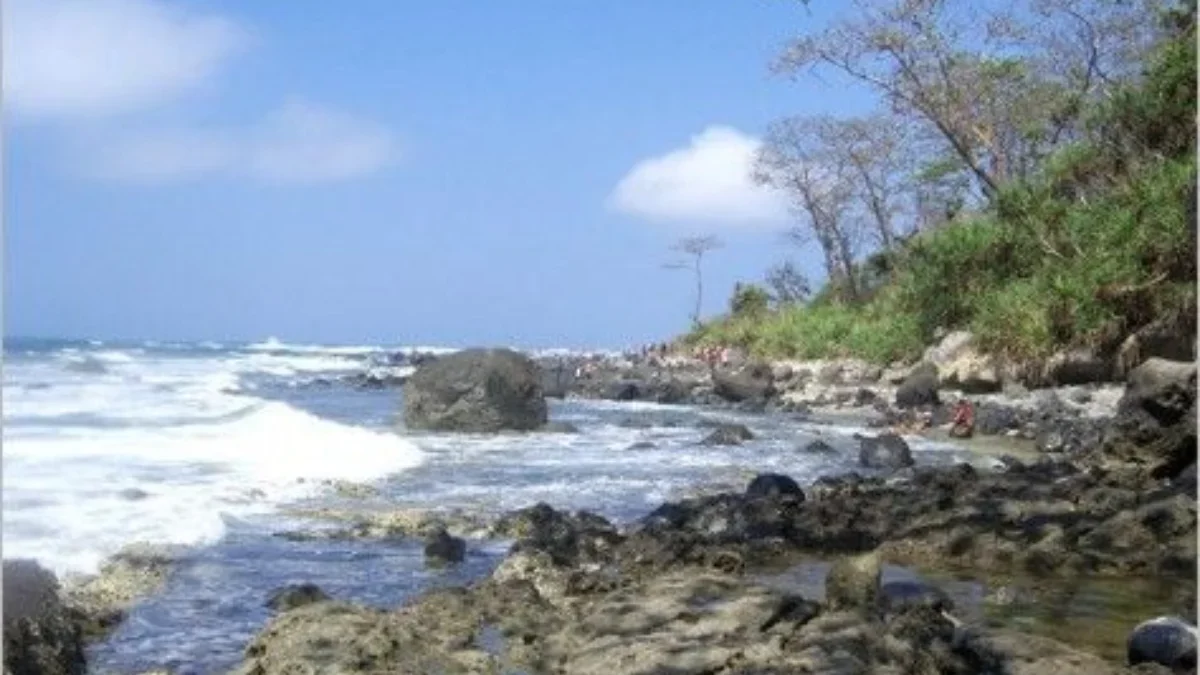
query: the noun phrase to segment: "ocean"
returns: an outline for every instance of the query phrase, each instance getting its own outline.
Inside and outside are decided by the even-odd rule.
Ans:
[[[426,570],[417,541],[367,542],[294,541],[272,535],[305,525],[290,513],[296,507],[346,505],[326,481],[370,482],[395,506],[465,509],[493,514],[543,501],[557,508],[587,509],[626,523],[695,486],[716,483],[742,485],[754,472],[786,472],[803,484],[855,468],[855,425],[811,422],[792,415],[755,415],[636,403],[551,401],[550,417],[579,427],[577,434],[458,435],[410,434],[399,425],[400,391],[356,388],[339,379],[385,363],[405,347],[292,345],[273,340],[252,344],[14,340],[6,341],[3,389],[3,542],[5,558],[34,558],[60,575],[94,573],[105,558],[131,542],[180,545],[182,558],[165,592],[141,603],[126,623],[89,653],[95,672],[131,672],[166,666],[181,674],[223,672],[238,662],[247,640],[270,618],[263,604],[273,588],[312,580],[334,596],[390,608],[434,585],[462,583],[487,573],[503,554],[507,542],[471,541],[466,563],[448,570]],[[745,423],[758,437],[739,447],[701,447],[702,419]],[[978,456],[942,443],[913,441],[915,460],[925,465],[979,460]],[[800,448],[819,437],[845,452],[808,454]],[[643,440],[655,446],[630,448]]]

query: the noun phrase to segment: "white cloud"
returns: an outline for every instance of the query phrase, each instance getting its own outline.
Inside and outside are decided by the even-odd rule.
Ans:
[[[260,123],[244,128],[169,128],[129,132],[89,138],[72,152],[74,156],[88,158],[80,169],[94,178],[137,183],[159,183],[217,177],[251,179],[266,183],[285,184],[329,182],[349,179],[373,173],[389,165],[397,155],[397,144],[391,132],[381,125],[309,103],[293,100],[270,114]]]
[[[125,113],[151,107],[206,85],[236,53],[248,44],[249,34],[232,20],[157,0],[5,0],[3,22],[3,82],[6,108],[21,118],[79,118]]]
[[[787,200],[772,188],[755,185],[751,177],[755,156],[761,144],[760,140],[727,126],[713,125],[692,138],[688,146],[638,162],[619,182],[609,198],[610,208],[651,221],[707,226],[772,228],[786,224],[788,215]]]

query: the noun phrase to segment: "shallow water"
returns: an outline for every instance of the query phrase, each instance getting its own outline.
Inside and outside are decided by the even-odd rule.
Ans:
[[[1049,637],[1119,663],[1124,662],[1126,638],[1135,626],[1151,617],[1176,613],[1181,603],[1180,581],[1160,578],[1122,578],[1081,576],[1067,579],[1039,579],[1027,577],[1002,577],[884,565],[881,582],[902,581],[923,581],[934,585],[946,592],[954,603],[954,616],[970,624],[997,629],[1010,629]],[[829,561],[809,561],[793,565],[784,570],[760,575],[757,579],[768,586],[820,600],[825,596],[825,577],[830,567]]]

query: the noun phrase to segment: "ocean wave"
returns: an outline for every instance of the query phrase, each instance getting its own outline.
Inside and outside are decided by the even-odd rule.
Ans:
[[[191,545],[214,541],[225,532],[225,516],[244,517],[273,512],[279,505],[315,494],[325,479],[369,481],[419,465],[425,456],[413,443],[395,434],[335,423],[277,402],[263,402],[204,424],[107,428],[59,426],[53,433],[23,433],[20,428],[5,428],[4,546],[15,555],[37,558],[57,572],[92,572],[103,558],[130,541]],[[144,495],[133,501],[126,495]]]

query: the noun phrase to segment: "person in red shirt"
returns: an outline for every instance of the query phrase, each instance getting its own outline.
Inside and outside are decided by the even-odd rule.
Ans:
[[[965,399],[960,399],[955,406],[953,419],[949,434],[952,438],[970,438],[973,436],[974,424],[974,409],[972,404]]]

